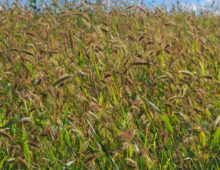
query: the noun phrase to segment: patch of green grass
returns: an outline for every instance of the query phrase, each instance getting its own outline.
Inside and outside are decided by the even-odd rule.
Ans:
[[[27,9],[16,8],[12,10],[7,9],[0,11],[0,141],[0,168],[7,169],[95,169],[219,169],[219,152],[220,74],[219,70],[220,56],[220,21],[218,16],[196,15],[186,12],[174,12],[169,14],[159,10],[152,12],[147,9],[143,10],[138,7],[133,6],[123,9],[119,7],[113,9],[107,13],[99,6],[88,7],[85,3],[80,9],[68,6],[68,10],[62,10],[58,13],[50,9],[38,14]]]

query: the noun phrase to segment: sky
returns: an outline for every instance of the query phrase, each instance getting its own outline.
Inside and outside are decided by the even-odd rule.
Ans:
[[[201,9],[211,9],[215,11],[215,14],[220,15],[220,0],[179,0],[181,6],[185,9],[196,11],[199,11]],[[169,8],[173,2],[177,2],[174,0],[155,0],[154,3],[154,5],[159,6],[162,4],[166,5]],[[146,3],[150,3],[149,0],[145,0]]]
[[[183,8],[191,10],[198,11],[199,9],[203,9],[211,6],[213,3],[214,1],[215,6],[218,6],[218,10],[217,12],[220,16],[220,0],[179,0],[179,1]],[[156,6],[164,5],[168,7],[168,8],[171,7],[171,4],[176,2],[176,0],[130,0],[130,2],[139,1],[139,2],[142,1],[149,7]],[[24,4],[28,2],[30,0],[19,0],[17,1],[22,1],[22,4]],[[4,3],[6,0],[0,0],[1,3]],[[11,3],[16,0],[7,0]],[[106,1],[110,2],[113,0],[103,0]],[[72,1],[74,0],[70,0],[68,1]],[[39,2],[39,0],[36,1]],[[123,0],[126,1],[128,0]],[[48,0],[44,0],[46,1]],[[77,0],[79,1],[81,0]]]

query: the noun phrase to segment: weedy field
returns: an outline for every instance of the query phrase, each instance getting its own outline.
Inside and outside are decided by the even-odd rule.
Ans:
[[[152,11],[136,6],[116,7],[107,12],[101,6],[97,5],[92,8],[83,3],[80,7],[73,6],[57,11],[53,8],[46,9],[41,13],[22,8],[18,5],[11,9],[1,9],[0,14],[0,169],[168,169],[219,169],[220,155],[219,143],[220,129],[219,125],[220,115],[220,20],[218,16],[202,14],[198,15],[188,12],[173,10],[170,14],[159,9]]]

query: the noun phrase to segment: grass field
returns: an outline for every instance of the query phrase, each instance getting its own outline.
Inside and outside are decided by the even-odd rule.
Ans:
[[[220,16],[204,14],[198,15],[188,12],[180,11],[164,12],[158,8],[154,11],[134,6],[129,6],[125,8],[114,8],[106,13],[100,6],[93,6],[92,10],[85,3],[79,8],[74,7],[67,10],[62,10],[57,13],[51,8],[40,14],[29,10],[22,9],[18,6],[13,9],[4,9],[0,11],[0,169],[168,169],[219,169],[220,155],[219,143],[220,129],[219,124],[220,118]]]

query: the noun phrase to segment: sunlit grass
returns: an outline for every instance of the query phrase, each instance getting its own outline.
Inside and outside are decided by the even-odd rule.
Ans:
[[[0,137],[0,168],[7,169],[59,169],[63,168],[72,169],[176,169],[219,169],[219,140],[220,130],[219,126],[220,100],[220,21],[218,16],[195,15],[187,12],[177,12],[169,14],[158,10],[154,12],[133,6],[122,9],[117,7],[106,13],[99,5],[92,9],[84,4],[81,8],[55,13],[48,10],[41,14],[18,8],[11,10],[7,9],[0,11]]]

